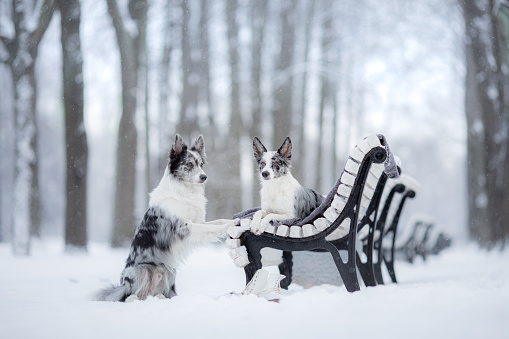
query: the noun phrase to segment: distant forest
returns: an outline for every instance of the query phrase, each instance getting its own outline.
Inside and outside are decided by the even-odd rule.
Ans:
[[[63,235],[68,249],[86,249],[90,236],[90,204],[104,199],[105,191],[112,191],[110,212],[96,217],[112,227],[110,242],[113,247],[128,246],[146,205],[147,193],[159,182],[175,132],[190,140],[203,133],[210,162],[205,169],[209,177],[207,219],[224,218],[259,204],[257,176],[252,161],[251,140],[255,135],[275,150],[288,135],[293,139],[293,175],[305,185],[326,194],[336,180],[351,147],[367,134],[383,133],[404,151],[399,154],[408,170],[432,189],[423,195],[425,209],[435,211],[450,200],[452,212],[444,212],[446,223],[462,221],[453,212],[466,209],[466,235],[488,249],[509,240],[509,2],[489,0],[408,1],[258,0],[174,0],[10,0],[0,2],[0,118],[1,122],[0,241],[12,241],[14,253],[29,254],[31,238],[44,235],[44,212],[59,200],[63,200]],[[49,98],[39,95],[47,86],[39,81],[41,72],[59,74],[58,113],[65,134],[58,147],[43,138],[52,132],[42,131],[41,105]],[[90,162],[93,126],[104,125],[115,122],[116,139],[114,157],[91,174]],[[92,79],[85,76],[88,49],[84,44],[84,18],[98,20],[86,27],[93,27],[96,52],[115,63],[94,69]],[[61,62],[51,64],[39,58],[39,49],[50,26],[58,25],[60,43],[52,47]],[[85,95],[105,73],[113,73],[119,95],[102,100]],[[45,200],[40,177],[58,171],[63,189]],[[41,168],[42,156],[52,158],[57,147],[64,148],[63,161],[50,168]],[[464,156],[441,157],[439,151],[459,142]],[[450,186],[449,178],[464,177],[465,195]],[[107,102],[110,112],[92,121],[93,110]],[[108,189],[103,188],[108,166],[115,168]],[[430,127],[429,133],[423,133],[422,121]]]

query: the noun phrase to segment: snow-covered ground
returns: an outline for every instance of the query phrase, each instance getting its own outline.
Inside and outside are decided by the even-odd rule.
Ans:
[[[400,283],[363,289],[355,293],[349,293],[341,286],[324,285],[305,289],[294,286],[284,294],[279,304],[253,296],[230,296],[231,291],[241,292],[244,285],[244,272],[233,265],[224,248],[218,245],[197,250],[178,274],[177,289],[179,296],[169,300],[152,299],[127,303],[90,302],[91,293],[109,282],[117,282],[128,249],[114,250],[92,243],[88,254],[64,254],[60,244],[50,241],[34,243],[31,257],[25,258],[13,257],[8,244],[0,244],[0,338],[123,338],[318,338],[326,336],[345,338],[509,338],[509,251],[484,253],[472,245],[456,246],[425,262],[418,260],[412,265],[402,262],[396,262],[396,270]]]

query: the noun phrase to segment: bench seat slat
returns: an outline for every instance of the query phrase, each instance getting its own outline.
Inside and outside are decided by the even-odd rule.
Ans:
[[[286,225],[281,225],[277,227],[277,234],[278,236],[287,237],[289,232],[289,227]]]
[[[352,174],[358,175],[357,174],[360,168],[360,164],[356,162],[351,159],[348,159],[346,164],[345,166],[345,170]]]
[[[379,175],[377,176],[373,175],[370,171],[370,173],[367,178],[365,187],[366,186],[369,186],[370,188],[375,189],[378,183],[380,177]]]
[[[332,207],[341,212],[346,205],[347,200],[341,196],[340,196],[336,194],[331,204]]]
[[[303,237],[308,237],[313,235],[317,233],[318,230],[314,227],[315,226],[310,224],[306,224],[302,226],[302,229]]]
[[[348,234],[350,229],[350,220],[351,219],[347,218],[338,226],[338,228],[325,238],[328,241],[336,240],[342,238]]]
[[[383,163],[379,164],[380,163],[373,163],[372,165],[371,163],[370,172],[374,173],[372,174],[377,174],[379,176],[383,173],[385,168],[384,167]]]
[[[321,232],[331,225],[331,221],[330,223],[326,218],[317,218],[313,223],[317,230]]]
[[[302,227],[298,226],[291,226],[290,228],[289,237],[294,238],[302,238]]]
[[[367,139],[366,138],[362,140],[357,144],[357,146],[364,154],[368,153],[371,149],[372,148],[369,143]]]
[[[337,193],[340,195],[346,198],[348,198],[350,195],[352,189],[353,188],[344,184],[341,184],[338,186]]]
[[[365,153],[361,151],[358,147],[354,147],[350,153],[350,157],[357,162],[360,163],[363,161],[365,154]]]
[[[373,134],[366,137],[366,139],[368,143],[371,148],[378,147],[382,146],[379,138],[376,134]]]
[[[375,190],[372,188],[368,186],[365,186],[363,192],[363,196],[368,199],[371,200],[371,199],[373,195]]]
[[[264,232],[272,234],[276,234],[276,227],[271,225],[268,225]]]
[[[356,177],[353,175],[345,171],[344,171],[341,176],[341,182],[349,186],[353,186],[355,182]]]
[[[335,221],[339,215],[338,211],[333,207],[329,207],[324,213],[324,217],[331,223]]]
[[[363,196],[363,198],[361,200],[361,207],[365,208],[367,209],[371,201],[371,199],[369,198],[367,198]]]

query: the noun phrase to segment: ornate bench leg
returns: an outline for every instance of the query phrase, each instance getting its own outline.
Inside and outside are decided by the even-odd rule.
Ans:
[[[368,238],[368,244],[364,245],[363,251],[366,256],[367,260],[365,263],[363,263],[358,252],[356,252],[357,267],[366,286],[376,286],[377,284],[375,277],[373,261],[373,240],[372,229],[370,229],[370,235]]]
[[[280,274],[287,276],[280,283],[281,288],[285,289],[289,289],[288,288],[292,281],[292,269],[293,263],[292,259],[293,257],[292,252],[288,251],[283,251],[283,261],[279,266],[278,265]]]
[[[343,261],[337,248],[333,244],[328,243],[326,247],[327,251],[331,254],[342,279],[345,286],[348,292],[354,292],[360,290],[360,286],[357,277],[355,253],[353,256],[349,253],[349,257],[347,263],[343,262]]]
[[[394,266],[394,251],[391,251],[388,250],[384,251],[384,261],[387,268],[392,281],[392,282],[397,283]],[[389,256],[389,252],[390,254],[390,259]]]
[[[244,267],[246,278],[246,286],[250,282],[252,278],[255,274],[257,270],[262,268],[261,257],[262,259],[261,252],[261,248],[251,234],[242,236],[242,241],[246,247],[247,252],[248,254],[248,258],[250,263]]]
[[[246,285],[250,282],[254,275],[257,270],[256,265],[252,263],[249,264],[244,267],[244,268],[246,279]]]
[[[376,240],[374,246],[375,248],[377,257],[377,261],[374,265],[374,271],[375,277],[377,284],[384,284],[382,272],[383,253],[382,246],[382,241],[383,237],[379,237],[381,238],[377,242]]]

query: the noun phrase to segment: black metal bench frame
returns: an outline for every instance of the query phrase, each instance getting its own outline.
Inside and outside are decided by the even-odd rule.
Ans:
[[[359,233],[363,228],[368,227],[368,235],[366,241],[364,241],[362,250],[366,257],[366,262],[362,261],[358,251],[356,251],[356,264],[363,281],[366,286],[376,286],[377,284],[375,276],[373,257],[375,227],[377,219],[379,207],[383,191],[389,177],[384,173],[382,173],[370,203],[363,217],[357,227],[357,233]],[[338,250],[346,250],[345,245],[341,238],[336,241],[332,241]]]
[[[377,227],[381,232],[377,244],[375,245],[378,252],[378,259],[374,266],[377,282],[380,284],[384,284],[382,274],[382,262],[385,263],[386,267],[393,282],[397,284],[397,280],[394,267],[396,238],[398,226],[401,214],[406,201],[409,198],[414,198],[416,194],[414,190],[405,188],[407,187],[403,184],[396,184],[391,190],[386,200],[379,223],[378,222]],[[388,212],[393,199],[396,193],[402,194],[401,200],[389,226],[385,232],[384,228]],[[383,248],[383,240],[386,236],[391,242],[389,251]]]

